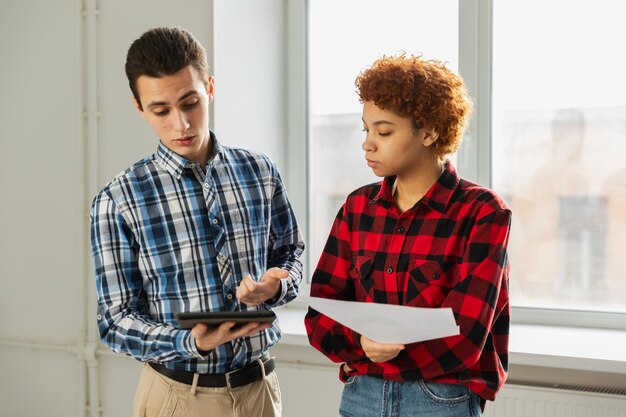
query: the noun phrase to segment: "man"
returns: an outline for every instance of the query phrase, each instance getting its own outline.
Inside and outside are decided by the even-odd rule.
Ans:
[[[178,328],[175,313],[197,311],[265,310],[289,302],[296,297],[302,274],[301,255],[304,245],[279,173],[273,162],[263,155],[222,145],[210,130],[208,109],[214,95],[214,78],[209,75],[205,50],[191,34],[181,28],[156,28],[146,32],[131,45],[127,54],[126,71],[136,109],[154,130],[160,140],[156,153],[134,164],[102,189],[93,202],[91,217],[92,244],[98,291],[98,323],[102,341],[116,352],[125,353],[145,363],[134,401],[134,416],[178,415],[191,416],[277,416],[281,414],[280,391],[274,370],[275,364],[266,351],[281,338],[278,325],[254,323],[237,326],[231,320],[215,327],[197,323],[191,330]]]

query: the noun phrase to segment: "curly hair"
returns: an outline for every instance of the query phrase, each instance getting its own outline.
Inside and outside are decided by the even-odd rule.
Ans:
[[[455,152],[458,148],[472,111],[472,104],[462,79],[446,67],[444,63],[436,60],[425,60],[418,56],[408,57],[404,54],[396,56],[384,56],[374,62],[372,66],[359,74],[355,82],[361,102],[372,101],[379,108],[390,111],[402,117],[411,117],[416,128],[427,126],[440,135],[434,145],[434,155],[442,161],[447,154]]]

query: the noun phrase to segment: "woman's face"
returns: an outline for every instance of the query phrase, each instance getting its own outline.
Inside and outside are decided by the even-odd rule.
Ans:
[[[412,118],[400,116],[392,112],[380,108],[371,101],[366,101],[363,106],[363,113],[362,117],[364,129],[366,136],[362,145],[368,165],[378,177],[383,177],[396,175],[400,177],[407,177],[418,173],[423,161],[427,158],[431,161],[434,157],[431,146],[437,138],[432,139],[432,131],[424,128],[415,128]]]

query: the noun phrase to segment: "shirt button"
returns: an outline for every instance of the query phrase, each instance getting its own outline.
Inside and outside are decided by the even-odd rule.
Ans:
[[[99,313],[97,316],[97,320],[101,320],[102,318],[102,317]]]
[[[397,231],[400,233],[402,233],[406,230],[405,229],[403,226],[399,226],[401,227],[398,227]]]
[[[388,267],[387,270],[388,273],[392,273],[393,272],[393,268],[392,267]]]
[[[218,219],[214,218],[212,221],[213,224],[218,224]]]
[[[228,300],[232,300],[233,298],[233,297],[232,293],[228,293],[226,297]]]
[[[438,280],[440,278],[440,274],[438,273],[433,273],[432,277],[434,280]]]
[[[209,184],[210,183],[207,182],[203,183],[204,188],[209,188]]]

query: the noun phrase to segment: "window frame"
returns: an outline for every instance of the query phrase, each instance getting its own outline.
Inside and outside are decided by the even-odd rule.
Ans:
[[[458,153],[458,170],[465,179],[490,187],[492,183],[491,172],[492,108],[492,72],[493,0],[459,0],[459,71],[474,102],[473,118]],[[305,219],[299,219],[308,246],[308,232],[311,228],[311,211],[309,207],[310,167],[308,162],[310,130],[308,108],[309,79],[308,74],[308,0],[286,0],[286,34],[285,39],[287,74],[286,121],[288,166],[287,170],[288,184],[296,213],[304,213]],[[512,323],[519,324],[550,325],[564,327],[581,327],[626,330],[626,313],[573,309],[515,306],[511,305]],[[304,276],[301,288],[301,294],[310,294],[311,259],[305,250],[304,263]],[[295,303],[295,307],[303,307],[304,303]]]

